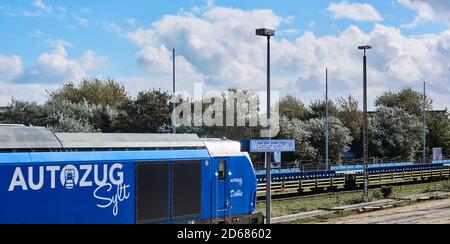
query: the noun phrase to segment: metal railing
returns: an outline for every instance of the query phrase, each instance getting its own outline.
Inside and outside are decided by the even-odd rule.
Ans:
[[[386,166],[386,165],[397,166],[417,164],[427,164],[445,162],[449,160],[449,159],[444,158],[438,161],[434,160],[430,157],[424,163],[423,158],[419,157],[414,161],[402,159],[401,157],[391,158],[381,158],[373,157],[368,159],[369,167]],[[298,161],[281,162],[279,170],[298,170],[302,172],[320,171],[327,170],[326,166],[325,161],[315,161],[311,160],[307,161]],[[339,169],[351,168],[357,166],[363,165],[363,159],[362,158],[358,159],[344,159],[337,163],[330,163],[330,169],[334,169],[339,167]],[[265,166],[264,162],[255,162],[253,163],[255,170],[264,170]]]

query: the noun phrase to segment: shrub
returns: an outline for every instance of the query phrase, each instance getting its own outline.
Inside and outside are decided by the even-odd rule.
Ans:
[[[393,188],[389,186],[390,187],[382,187],[380,191],[380,192],[385,199],[391,197],[393,193]]]

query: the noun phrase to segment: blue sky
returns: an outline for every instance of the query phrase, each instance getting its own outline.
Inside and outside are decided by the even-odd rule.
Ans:
[[[133,94],[141,89],[159,88],[170,89],[169,52],[172,47],[177,48],[180,71],[180,87],[189,91],[193,81],[203,81],[209,89],[225,89],[230,86],[252,89],[263,89],[263,68],[264,42],[251,35],[236,37],[240,33],[249,33],[260,25],[271,25],[278,30],[273,44],[275,87],[283,94],[294,94],[307,102],[321,98],[323,91],[322,71],[328,64],[335,82],[332,86],[332,96],[337,97],[352,94],[359,99],[360,71],[360,57],[348,42],[377,44],[377,50],[373,52],[371,76],[373,81],[372,100],[384,90],[394,90],[405,86],[420,87],[421,80],[430,79],[430,88],[437,107],[442,108],[450,104],[449,93],[450,38],[449,25],[450,4],[435,0],[381,0],[349,1],[247,0],[243,1],[221,0],[212,1],[196,0],[154,0],[114,1],[98,0],[94,1],[82,0],[0,0],[0,89],[0,105],[5,105],[13,97],[41,102],[45,100],[45,90],[56,89],[66,82],[95,77],[111,77],[123,83]],[[220,28],[231,33],[220,33]],[[227,41],[220,40],[217,33]]]

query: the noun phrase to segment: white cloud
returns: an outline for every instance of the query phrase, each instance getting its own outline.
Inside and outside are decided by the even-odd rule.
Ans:
[[[60,45],[55,48],[52,52],[48,53],[44,53],[39,56],[37,63],[37,70],[31,73],[35,76],[40,79],[42,83],[46,78],[50,82],[57,80],[80,80],[87,76],[87,72],[81,65],[78,61],[68,58],[68,54],[64,46]]]
[[[99,25],[104,29],[109,32],[114,33],[121,37],[125,36],[126,31],[121,27],[115,23],[111,22],[103,22],[99,24],[97,25]]]
[[[154,38],[154,32],[150,30],[137,29],[135,32],[129,33],[128,37],[130,41],[141,49],[136,55],[138,65],[145,71],[150,74],[155,73],[160,75],[170,73],[172,70],[173,65],[172,56],[172,50],[163,45],[154,45],[159,41]],[[183,55],[176,55],[176,68],[178,76],[185,80],[187,78],[191,81],[195,81],[200,82],[204,80],[203,75],[197,72],[192,64],[187,61]]]
[[[23,11],[22,14],[22,16],[27,17],[40,17],[44,15],[40,12],[39,12]]]
[[[180,69],[184,67],[186,73],[197,73],[202,76],[210,83],[220,86],[226,85],[240,87],[244,84],[253,84],[263,88],[265,75],[264,66],[264,46],[265,40],[254,35],[255,27],[266,27],[273,28],[279,26],[285,19],[277,16],[270,10],[258,10],[248,11],[219,7],[213,7],[202,12],[200,18],[192,15],[165,16],[160,20],[153,23],[151,29],[139,29],[129,34],[129,38],[139,49],[136,55],[138,63],[146,72],[171,72],[171,48],[176,47],[181,65],[177,65]]]
[[[86,51],[80,59],[70,59],[64,46],[60,45],[55,47],[53,51],[41,54],[37,60],[37,64],[24,70],[23,71],[21,58],[17,56],[6,56],[0,55],[0,106],[6,106],[13,98],[41,103],[44,102],[47,96],[47,92],[61,87],[61,84],[71,81],[77,82],[84,78],[90,78],[88,72],[101,68],[106,61],[105,57],[98,56],[91,50]]]
[[[369,43],[374,47],[368,52],[369,68],[369,84],[370,98],[372,105],[375,98],[383,92],[389,90],[395,90],[407,86],[420,87],[421,82],[426,81],[434,87],[430,92],[436,96],[450,92],[448,68],[450,64],[450,32],[432,36],[412,37],[403,36],[398,29],[377,24],[370,33],[364,33],[353,25],[337,36],[316,37],[313,33],[307,33],[292,43],[286,41],[279,43],[280,47],[274,46],[274,64],[284,64],[277,68],[285,72],[292,70],[297,70],[296,75],[298,79],[297,84],[300,94],[309,93],[316,95],[316,99],[321,97],[324,81],[323,75],[325,67],[329,67],[330,75],[330,86],[333,93],[339,96],[350,94],[361,96],[361,59],[362,53],[356,49],[358,45]],[[449,105],[450,99],[436,101],[437,107],[442,108]]]
[[[59,84],[72,81],[79,81],[85,78],[90,78],[89,73],[100,68],[105,64],[107,58],[96,55],[92,50],[87,50],[82,57],[75,59],[70,58],[65,45],[55,45],[53,50],[50,52],[46,52],[40,55],[37,60],[36,65],[26,68],[24,72],[20,75],[15,77],[15,79],[11,79],[10,82],[18,83],[37,84]]]
[[[330,92],[336,96],[345,96],[352,93],[357,99],[361,95],[362,54],[356,47],[362,44],[371,44],[375,48],[369,52],[369,95],[372,105],[375,98],[384,91],[399,89],[408,85],[419,88],[423,80],[429,81],[431,94],[441,98],[450,92],[448,74],[448,68],[450,64],[450,31],[442,34],[423,36],[404,36],[399,29],[377,24],[371,32],[365,33],[355,26],[351,26],[338,35],[318,37],[308,31],[293,42],[279,37],[272,40],[272,71],[273,89],[298,96],[306,102],[323,97],[324,71],[327,66],[330,71]],[[208,86],[217,89],[224,89],[234,87],[256,90],[265,89],[266,73],[266,41],[254,34],[255,27],[266,26],[278,29],[282,25],[284,18],[276,15],[270,10],[257,10],[247,11],[231,8],[213,7],[198,14],[168,15],[155,22],[147,29],[138,29],[128,35],[129,40],[137,47],[136,60],[140,67],[149,74],[171,74],[171,47],[177,47],[179,67],[187,74],[191,74],[190,81],[199,81],[195,77],[204,77]],[[450,102],[449,98],[435,102],[440,109]],[[179,75],[180,80],[186,81],[183,76]]]
[[[127,18],[126,21],[129,25],[134,26],[136,25],[137,20],[134,18]]]
[[[414,20],[410,23],[402,25],[402,28],[406,28],[408,29],[415,28],[420,25],[424,24],[428,22],[437,21],[445,21],[450,24],[450,1],[434,0],[397,0],[397,2],[410,9],[417,11],[417,15]]]
[[[87,8],[82,8],[78,10],[79,13],[84,14],[93,14],[94,13],[91,9]]]
[[[90,21],[87,17],[86,15],[92,15],[93,13],[93,11],[91,9],[87,8],[82,8],[75,11],[71,14],[72,18],[75,20],[78,25],[82,27],[86,27],[90,25]]]
[[[0,55],[0,106],[6,105],[10,102],[12,97],[24,99],[31,101],[35,101],[42,102],[46,97],[46,89],[55,88],[51,85],[39,84],[20,84],[13,82],[23,74],[23,66],[22,61],[20,57],[15,55],[9,56]]]
[[[33,30],[30,34],[31,37],[39,39],[46,38],[44,37],[48,36],[39,29],[34,29],[36,30]]]
[[[8,56],[0,55],[0,83],[8,82],[13,80],[17,77],[23,72],[22,61],[20,57],[16,55],[10,56]]]
[[[413,22],[400,26],[403,28],[412,29],[410,28],[415,28],[421,24],[431,21],[434,21],[436,18],[435,13],[431,7],[431,6],[424,2],[408,0],[398,0],[398,2],[409,8],[417,11],[418,13]]]
[[[78,29],[78,27],[74,25],[68,25],[64,26],[64,29],[70,30],[74,30]]]
[[[101,56],[97,56],[95,52],[91,50],[87,50],[81,59],[80,63],[83,68],[88,71],[91,70],[95,70],[100,68],[105,64],[107,59],[106,58]]]
[[[56,48],[60,46],[65,47],[73,47],[73,44],[64,40],[60,39],[47,39],[45,42],[51,46]]]
[[[278,31],[277,33],[281,34],[292,35],[297,34],[302,30],[298,29],[292,28],[290,29],[286,29]]]
[[[44,103],[48,95],[47,91],[51,91],[60,88],[60,84],[28,84],[6,83],[0,83],[0,106],[6,106],[11,102],[12,98],[29,101],[34,101],[40,103]]]
[[[331,13],[335,19],[349,19],[357,21],[374,21],[378,22],[383,20],[383,19],[376,9],[372,5],[365,3],[364,4],[358,3],[351,4],[345,1],[338,3],[332,3],[328,6],[327,11]]]
[[[73,15],[73,17],[80,26],[85,27],[89,26],[89,20],[86,18],[81,17],[77,15]]]
[[[49,14],[53,13],[53,7],[46,4],[41,0],[36,0],[33,2],[33,6],[34,6],[39,9],[40,9]]]
[[[32,10],[23,10],[21,13],[22,16],[27,17],[41,17],[54,16],[61,19],[66,15],[67,11],[67,9],[63,6],[54,6],[47,4],[42,0],[34,0],[31,5],[35,8]]]

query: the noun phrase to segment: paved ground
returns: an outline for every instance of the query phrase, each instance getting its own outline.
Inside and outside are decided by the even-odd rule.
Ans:
[[[444,200],[434,201],[416,204],[408,206],[386,210],[339,218],[331,220],[324,224],[450,224],[450,199],[446,199]]]

